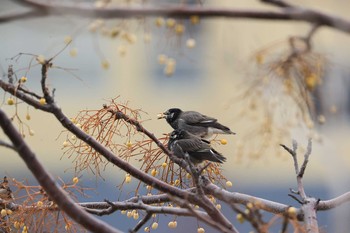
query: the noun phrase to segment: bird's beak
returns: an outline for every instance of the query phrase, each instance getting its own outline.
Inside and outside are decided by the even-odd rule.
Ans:
[[[157,119],[167,118],[166,117],[166,115],[164,113],[160,113],[157,115]]]
[[[167,112],[161,112],[163,113],[159,113],[157,116],[158,120],[164,118],[166,118],[167,114],[168,116]]]

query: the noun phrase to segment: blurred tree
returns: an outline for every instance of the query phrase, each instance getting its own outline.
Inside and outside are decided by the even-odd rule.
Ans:
[[[54,62],[60,52],[49,58],[35,54],[21,53],[10,59],[14,62],[29,56],[25,72],[40,69],[40,80],[28,79],[27,75],[19,76],[19,68],[11,63],[0,82],[0,86],[5,93],[0,113],[0,124],[7,138],[0,141],[1,146],[11,149],[21,157],[40,185],[34,186],[5,177],[0,186],[1,232],[60,232],[64,231],[121,232],[117,222],[113,227],[95,216],[111,215],[119,210],[129,218],[142,219],[134,226],[130,226],[130,233],[143,229],[146,233],[158,229],[159,215],[170,215],[175,217],[168,224],[168,228],[177,228],[177,216],[192,217],[201,222],[196,232],[205,233],[204,224],[220,232],[239,232],[236,223],[221,211],[222,204],[236,212],[237,222],[249,221],[255,232],[269,232],[279,223],[280,232],[288,232],[289,227],[295,232],[320,232],[316,212],[334,208],[350,200],[350,191],[330,200],[322,201],[307,194],[304,189],[303,178],[311,154],[312,144],[310,139],[301,165],[297,159],[298,145],[294,140],[291,148],[285,145],[280,138],[289,136],[289,130],[301,125],[313,130],[316,123],[325,123],[325,118],[320,100],[321,91],[327,60],[323,55],[313,50],[312,40],[320,26],[350,33],[350,21],[312,9],[295,5],[286,1],[272,0],[260,1],[261,5],[266,5],[275,9],[245,9],[207,6],[201,2],[166,3],[135,1],[54,1],[16,0],[15,3],[23,6],[1,14],[0,23],[57,15],[73,15],[96,18],[87,28],[92,32],[97,32],[111,38],[117,38],[131,46],[136,42],[137,36],[127,23],[129,19],[137,19],[141,22],[151,18],[158,29],[169,33],[169,40],[183,38],[189,27],[197,25],[201,19],[218,17],[282,21],[302,21],[312,25],[306,36],[292,36],[285,41],[259,50],[254,55],[257,74],[247,83],[248,89],[244,90],[244,96],[249,96],[248,101],[249,114],[253,115],[258,107],[266,114],[262,125],[255,137],[263,137],[262,143],[252,153],[261,153],[271,141],[277,141],[293,158],[298,190],[291,190],[290,196],[299,203],[300,208],[228,190],[233,183],[225,177],[219,164],[206,162],[196,166],[188,159],[175,156],[167,147],[168,135],[159,138],[143,126],[144,111],[131,107],[128,102],[124,103],[117,97],[109,100],[99,109],[80,110],[79,114],[71,120],[62,110],[55,99],[55,89],[48,85],[51,69],[58,68]],[[30,120],[31,116],[28,111],[24,117],[18,112],[25,104],[53,116],[62,126],[65,139],[63,143],[64,158],[74,158],[76,176],[69,182],[53,178],[25,140],[25,135],[34,135],[34,130],[22,119]],[[133,192],[133,197],[120,200],[102,200],[98,202],[80,202],[77,194],[83,194],[87,188],[81,186],[79,174],[90,171],[98,177],[102,177],[101,173],[109,163],[124,171],[125,177],[119,186],[120,192],[135,179],[137,183]],[[179,65],[176,58],[160,53],[157,60],[163,68],[164,75],[171,76],[176,72]],[[292,119],[277,121],[274,116],[276,104],[281,103],[294,107],[291,111]],[[226,139],[213,138],[210,143],[217,146],[227,144]],[[185,47],[192,48],[196,46],[196,38],[191,37],[186,40]],[[117,49],[121,57],[126,55],[127,45],[121,44]],[[65,45],[61,52],[71,45],[74,37],[68,36],[64,40]],[[111,66],[108,59],[101,59],[101,65],[105,70]],[[144,33],[144,43],[150,43],[153,34]],[[12,117],[4,107],[8,105],[16,109]],[[272,90],[275,98],[266,97],[267,90]],[[118,19],[117,24],[109,24],[106,19]],[[76,56],[78,51],[73,47],[70,51],[71,56]]]

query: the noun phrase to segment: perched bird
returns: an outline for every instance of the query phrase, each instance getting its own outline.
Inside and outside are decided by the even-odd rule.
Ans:
[[[197,164],[202,162],[206,160],[214,162],[222,163],[227,160],[225,157],[211,147],[209,142],[194,135],[182,129],[176,129],[171,133],[170,138],[168,144],[168,149],[173,152],[176,157],[184,158],[187,153],[190,159],[193,164]]]
[[[9,186],[8,185],[8,180],[6,176],[5,176],[3,180],[4,181],[0,183],[0,198],[4,200],[14,199],[12,198],[14,198],[11,190]]]
[[[215,134],[236,134],[227,127],[217,122],[217,119],[207,116],[195,111],[183,111],[177,108],[171,108],[165,112],[158,115],[158,119],[165,118],[168,123],[170,124],[173,129],[182,129],[187,131],[199,137],[204,138],[208,138]]]

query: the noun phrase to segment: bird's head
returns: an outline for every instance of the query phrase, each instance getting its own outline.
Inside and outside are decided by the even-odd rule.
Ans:
[[[178,108],[170,108],[172,109],[168,109],[166,112],[158,114],[158,119],[160,119],[165,118],[168,123],[171,123],[175,121],[179,116],[182,112],[182,110]]]
[[[173,140],[186,139],[190,137],[190,134],[185,130],[181,129],[177,129],[173,131],[170,136],[170,140]]]

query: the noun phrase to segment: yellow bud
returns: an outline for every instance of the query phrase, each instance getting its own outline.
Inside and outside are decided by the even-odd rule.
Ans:
[[[21,82],[19,83],[25,83],[27,81],[27,77],[26,76],[22,76],[19,81]]]
[[[190,22],[195,25],[196,24],[200,23],[199,22],[199,16],[197,15],[192,15],[190,18]]]
[[[130,175],[126,175],[125,178],[125,183],[130,183],[131,181],[131,176]]]
[[[253,204],[249,202],[249,203],[246,204],[246,205],[248,209],[252,209],[253,208]]]
[[[149,227],[145,227],[144,230],[146,232],[150,232],[150,228]]]
[[[9,105],[13,105],[15,102],[13,98],[11,97],[10,96],[7,100],[7,104]]]
[[[121,214],[125,215],[126,214],[126,210],[122,210],[121,213]]]
[[[43,63],[44,65],[46,61],[44,55],[38,55],[36,58],[36,59],[38,62],[38,63],[43,65]]]
[[[216,204],[216,208],[219,210],[221,210],[221,204]]]
[[[11,209],[7,209],[7,215],[11,215],[13,212]]]
[[[293,218],[295,218],[297,214],[297,209],[294,207],[289,207],[287,211],[289,216]]]
[[[189,38],[186,42],[186,46],[189,48],[194,48],[196,44],[196,43],[195,39],[190,38],[190,40]]]
[[[240,214],[237,214],[236,218],[239,223],[243,223],[244,221],[245,220],[243,215],[239,213]]]
[[[162,167],[165,168],[166,168],[167,164],[165,161],[163,164],[162,162]]]
[[[1,212],[0,212],[2,217],[4,217],[8,214],[7,213],[6,209],[2,209]]]
[[[67,44],[71,43],[72,41],[72,37],[69,35],[68,35],[64,37],[64,43]]]
[[[78,53],[78,49],[77,48],[73,48],[69,51],[69,55],[72,57],[76,57]]]
[[[154,168],[151,172],[152,177],[153,176],[156,176],[157,174],[157,170],[155,169]]]
[[[175,29],[176,34],[181,35],[184,33],[185,29],[184,25],[180,24],[176,24]]]
[[[166,22],[167,27],[170,28],[174,27],[176,23],[175,19],[171,18],[168,18]]]
[[[29,135],[32,136],[34,136],[35,133],[34,130],[30,129],[29,131]]]
[[[127,217],[130,218],[133,216],[133,215],[132,211],[127,211]]]
[[[137,212],[133,214],[133,218],[136,220],[139,218],[139,214]]]
[[[317,75],[313,73],[311,74],[305,78],[305,83],[307,88],[311,90],[312,90],[317,86],[315,85],[319,84],[319,79]]]
[[[30,120],[31,118],[32,117],[28,114],[30,113],[26,114],[26,120]]]
[[[123,36],[124,39],[131,44],[134,44],[137,40],[137,38],[135,34],[125,33]]]
[[[189,179],[192,177],[190,173],[186,173],[186,178]]]
[[[225,139],[221,139],[220,142],[222,145],[226,145],[227,144],[227,140]]]
[[[158,228],[158,223],[156,222],[154,222],[151,227],[153,228],[151,229],[155,229],[154,230]]]
[[[107,60],[103,60],[101,63],[101,67],[106,70],[109,69],[110,65],[108,61]]]
[[[232,187],[232,185],[233,185],[231,181],[227,181],[226,184],[227,187]]]
[[[180,180],[178,179],[176,179],[174,183],[175,185],[176,186],[180,185]]]
[[[77,184],[79,182],[79,178],[77,177],[75,177],[72,179],[73,183],[73,184]]]
[[[42,207],[43,206],[43,202],[42,201],[38,201],[36,205],[38,206],[36,207]]]
[[[62,147],[65,147],[69,146],[69,142],[68,141],[64,141],[62,145],[64,146]]]
[[[42,98],[39,99],[39,103],[42,105],[45,105],[46,103],[46,99],[42,97]]]
[[[110,32],[110,36],[113,38],[117,37],[120,33],[122,31],[118,28],[112,28]]]
[[[205,233],[205,232],[204,228],[198,228],[197,231],[197,233]]]
[[[130,142],[129,140],[126,144],[126,145],[129,150],[132,146],[131,140]]]
[[[168,227],[172,229],[176,228],[177,226],[177,222],[175,221],[171,221],[168,223]]]
[[[156,26],[160,27],[164,25],[165,22],[164,18],[160,17],[158,17],[155,21]]]
[[[15,221],[14,224],[13,224],[15,229],[19,229],[20,227],[20,223],[17,221]]]
[[[23,228],[22,233],[27,233],[28,231],[28,230],[27,226],[23,226]]]

